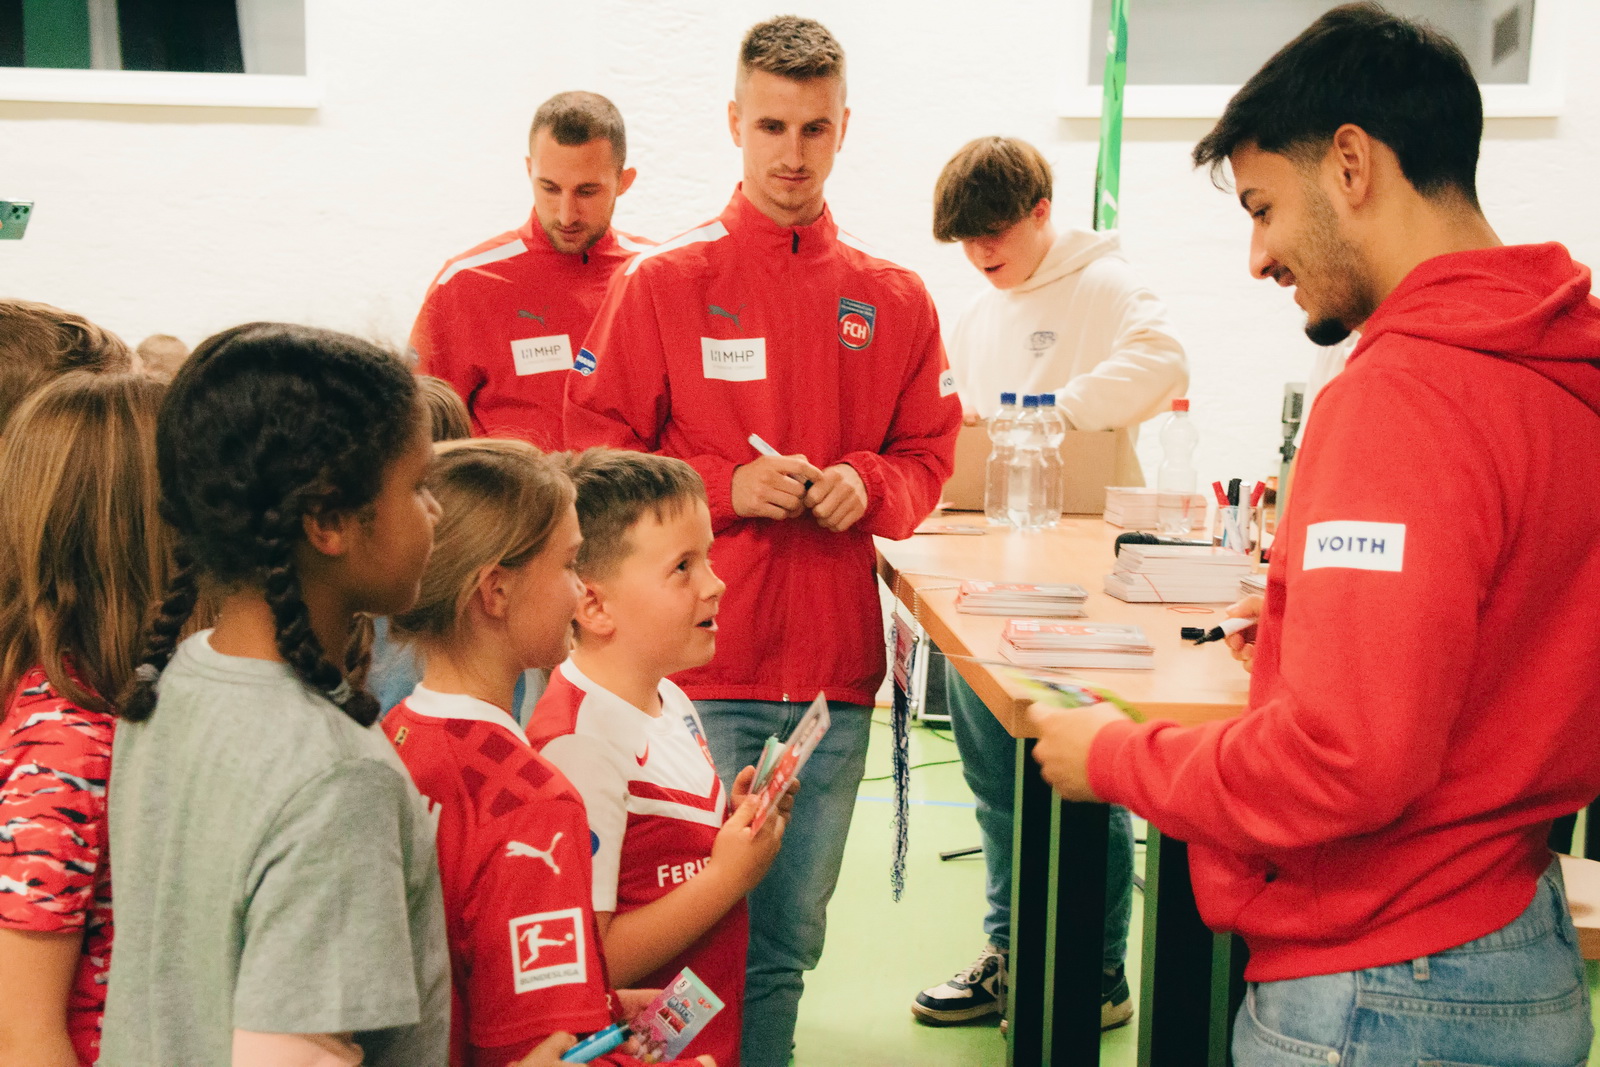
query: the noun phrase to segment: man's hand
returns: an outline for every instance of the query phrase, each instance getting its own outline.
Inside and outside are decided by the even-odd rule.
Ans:
[[[1126,720],[1126,716],[1111,703],[1098,703],[1075,709],[1050,708],[1036,703],[1030,707],[1030,716],[1040,731],[1033,758],[1040,764],[1042,777],[1067,801],[1098,801],[1088,782],[1087,759],[1095,736],[1106,724]]]
[[[763,456],[734,469],[731,486],[732,505],[736,515],[746,518],[791,519],[805,511],[806,484],[820,482],[825,475],[801,455],[771,457]]]
[[[864,515],[868,505],[867,491],[859,474],[850,464],[836,464],[825,469],[804,498],[805,507],[810,508],[818,523],[823,529],[833,532],[845,532]]]
[[[974,409],[968,408],[964,408],[962,414],[962,421],[964,426],[976,426],[983,422],[982,416]]]
[[[1253,672],[1253,659],[1257,627],[1251,627],[1226,637],[1225,642],[1232,652],[1235,659],[1239,661],[1247,672]],[[1229,617],[1260,618],[1264,608],[1264,598],[1260,595],[1250,595],[1225,609],[1225,614]]]

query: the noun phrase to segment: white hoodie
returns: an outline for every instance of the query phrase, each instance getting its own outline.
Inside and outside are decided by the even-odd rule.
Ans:
[[[960,316],[950,339],[949,354],[963,404],[986,418],[998,410],[1001,391],[1024,393],[1056,392],[1058,406],[1076,430],[1127,430],[1119,439],[1116,485],[1145,484],[1134,449],[1138,423],[1165,411],[1171,398],[1183,395],[1189,383],[1186,355],[1167,319],[1164,305],[1140,283],[1121,252],[1117,233],[1063,229],[1033,275],[1012,290],[985,289]]]

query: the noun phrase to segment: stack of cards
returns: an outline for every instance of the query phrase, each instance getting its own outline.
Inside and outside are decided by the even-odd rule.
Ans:
[[[1153,668],[1153,650],[1139,625],[1102,622],[1053,622],[1011,619],[1002,632],[1000,652],[1005,659],[1020,666],[1050,668]]]
[[[1106,522],[1129,530],[1154,530],[1158,528],[1158,493],[1154,487],[1107,487],[1103,517]],[[1205,530],[1207,514],[1207,498],[1199,492],[1186,495],[1186,508],[1192,532]]]
[[[1000,583],[983,581],[967,581],[962,583],[956,599],[957,610],[965,614],[1048,617],[1083,617],[1087,593],[1080,585],[1068,584]]]
[[[1115,571],[1104,579],[1104,593],[1128,602],[1195,603],[1223,603],[1238,600],[1240,581],[1253,570],[1251,557],[1226,549],[1206,547],[1128,544],[1117,557]]]

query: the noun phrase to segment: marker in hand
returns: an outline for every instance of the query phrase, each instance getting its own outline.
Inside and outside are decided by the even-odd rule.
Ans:
[[[783,455],[757,434],[753,433],[747,437],[748,442],[760,455],[777,458]],[[812,488],[813,482],[807,479],[804,483],[804,487],[807,492]]]
[[[1260,620],[1256,617],[1228,618],[1224,623],[1208,629],[1200,627],[1183,627],[1181,637],[1186,640],[1190,640],[1196,645],[1220,641],[1232,635],[1256,625]]]

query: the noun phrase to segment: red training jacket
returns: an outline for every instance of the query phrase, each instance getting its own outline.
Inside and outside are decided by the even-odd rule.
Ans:
[[[1600,302],[1590,295],[1590,273],[1556,244],[1478,250],[1437,257],[1417,266],[1373,314],[1345,372],[1322,392],[1309,426],[1291,507],[1273,552],[1248,709],[1239,719],[1192,728],[1117,723],[1100,732],[1090,752],[1090,783],[1099,796],[1144,814],[1165,833],[1189,842],[1196,900],[1209,926],[1239,932],[1250,946],[1249,980],[1270,981],[1386,965],[1443,951],[1503,927],[1526,908],[1551,857],[1545,843],[1550,822],[1600,795],[1600,630],[1592,624],[1600,593]]]
[[[903,540],[933,508],[951,471],[960,412],[932,301],[915,273],[869,254],[837,228],[829,211],[807,227],[779,227],[737,191],[720,217],[638,257],[614,279],[568,383],[564,441],[571,448],[605,445],[664,453],[690,462],[706,483],[714,532],[713,564],[729,585],[721,606],[717,655],[709,665],[676,677],[693,699],[808,700],[824,689],[830,699],[870,705],[884,674],[884,645],[872,534]],[[740,519],[733,512],[730,493],[733,469],[757,457],[747,439],[754,432],[784,454],[804,454],[818,468],[847,462],[861,475],[870,501],[864,518],[843,534],[824,531],[808,513],[792,520]]]
[[[450,383],[467,404],[475,436],[510,436],[526,440],[547,451],[560,448],[563,389],[578,345],[586,335],[612,275],[637,252],[654,243],[611,229],[586,253],[559,253],[533,216],[521,228],[493,238],[448,261],[431,284],[409,340],[418,357],[418,373],[436,376]]]

